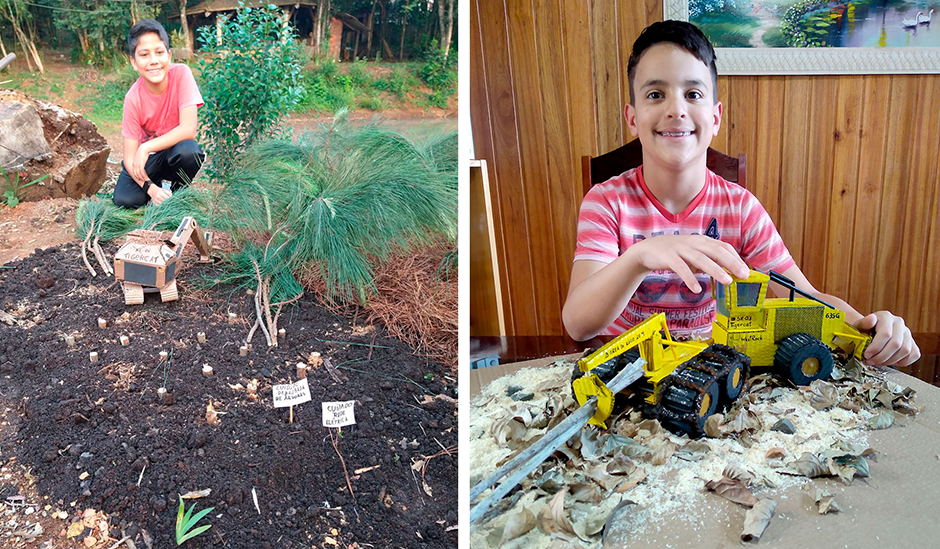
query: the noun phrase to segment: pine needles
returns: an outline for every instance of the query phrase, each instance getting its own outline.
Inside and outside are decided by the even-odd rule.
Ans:
[[[76,213],[77,236],[83,240],[81,250],[83,261],[94,278],[98,274],[89,261],[87,251],[92,253],[105,275],[113,275],[113,270],[109,261],[100,246],[100,241],[109,241],[122,236],[134,228],[140,219],[140,214],[136,211],[124,209],[116,206],[109,200],[103,200],[97,197],[91,197],[80,201]]]

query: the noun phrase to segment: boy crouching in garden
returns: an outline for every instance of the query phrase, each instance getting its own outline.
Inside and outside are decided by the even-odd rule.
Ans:
[[[122,125],[123,147],[123,168],[115,187],[113,202],[120,207],[138,208],[151,201],[157,206],[178,189],[192,181],[206,157],[195,140],[197,129],[197,108],[204,104],[190,68],[183,64],[171,63],[168,36],[163,26],[155,20],[145,19],[134,25],[128,34],[128,49],[131,65],[140,76],[125,96]]]
[[[864,354],[868,364],[907,366],[917,360],[921,354],[902,318],[882,310],[864,316],[844,301],[816,290],[793,260],[765,209],[751,193],[706,169],[707,148],[720,127],[723,106],[717,99],[717,73],[714,50],[701,30],[686,22],[666,21],[648,26],[634,44],[628,67],[631,100],[625,111],[628,127],[642,144],[643,165],[595,186],[585,195],[579,216],[577,246],[563,318],[568,333],[576,340],[587,340],[599,334],[617,335],[663,310],[671,331],[685,337],[709,337],[717,306],[710,293],[711,277],[723,285],[733,282],[729,273],[746,279],[750,267],[766,272],[773,269],[794,282],[798,288],[846,312],[846,321],[863,330],[874,330],[873,340]],[[771,289],[780,298],[789,294],[783,287],[772,282]]]

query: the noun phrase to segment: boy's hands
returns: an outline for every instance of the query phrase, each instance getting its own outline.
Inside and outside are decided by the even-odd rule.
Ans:
[[[880,365],[907,366],[919,359],[921,355],[919,348],[914,341],[910,330],[905,324],[902,318],[892,314],[888,311],[877,311],[862,318],[855,323],[855,327],[864,330],[875,329],[875,335],[864,355],[867,363]]]
[[[649,271],[660,270],[670,270],[679,275],[691,291],[699,293],[703,290],[695,276],[696,271],[707,274],[723,284],[730,284],[732,280],[726,269],[739,278],[747,278],[750,269],[730,244],[702,235],[661,235],[638,242],[633,246],[643,249],[636,256],[640,264]]]
[[[160,186],[156,184],[151,184],[147,191],[148,196],[151,198],[153,205],[158,205],[171,196],[172,196],[172,192],[164,189]]]

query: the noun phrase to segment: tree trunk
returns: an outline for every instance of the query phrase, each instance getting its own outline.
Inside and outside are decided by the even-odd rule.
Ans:
[[[365,55],[366,59],[370,56],[371,52],[374,24],[374,17],[376,5],[377,0],[373,0],[372,8],[368,20],[368,26],[367,45]]]
[[[30,72],[34,70],[33,66],[36,66],[41,74],[44,74],[44,68],[36,47],[31,38],[27,36],[20,22],[21,20],[18,3],[11,1],[6,4],[2,14],[11,24],[16,38],[24,52]]]
[[[5,44],[3,42],[2,37],[0,37],[0,57],[5,57],[7,56],[7,52],[5,48]]]
[[[184,47],[190,49],[190,52],[193,52],[193,45],[190,41],[190,35],[186,8],[187,10],[187,0],[180,0],[180,10],[181,30],[184,36]]]
[[[438,8],[438,28],[439,46],[443,49],[443,40],[445,25],[445,11],[444,0],[435,0]]]
[[[313,28],[311,34],[311,42],[310,44],[313,48],[315,52],[319,53],[321,43],[323,34],[322,7],[322,0],[318,6],[315,14],[312,6],[308,6],[313,24]]]
[[[403,59],[403,51],[406,33],[406,27],[407,11],[409,6],[410,0],[406,0],[403,12],[402,13],[402,24],[399,55],[399,60]]]
[[[445,60],[448,55],[452,37],[453,25],[453,17],[455,0],[447,0],[448,8],[446,26],[446,31],[442,36],[441,45],[443,49]]]

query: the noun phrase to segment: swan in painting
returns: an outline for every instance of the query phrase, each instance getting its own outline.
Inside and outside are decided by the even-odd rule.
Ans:
[[[913,20],[906,19],[902,19],[902,23],[905,28],[915,28],[920,22],[920,18],[923,14],[923,12],[918,12]]]
[[[918,16],[919,24],[924,25],[929,25],[931,21],[932,15],[933,14],[935,10],[931,9],[929,13],[925,16],[922,19],[919,15],[919,18]]]

